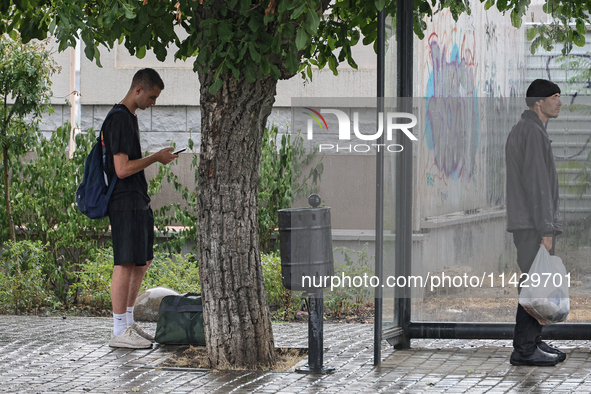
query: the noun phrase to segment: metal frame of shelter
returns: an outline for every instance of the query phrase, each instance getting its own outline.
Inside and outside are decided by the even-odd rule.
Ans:
[[[384,339],[399,349],[410,348],[410,338],[459,339],[512,339],[515,323],[481,323],[421,322],[411,322],[411,300],[409,288],[396,288],[394,306],[397,326],[386,331],[382,330],[382,316],[383,308],[382,289],[378,286],[375,293],[374,352],[374,365],[381,364],[381,343]],[[397,181],[395,213],[396,217],[395,232],[395,276],[410,276],[412,261],[412,150],[411,141],[407,138],[401,138],[398,143],[403,145],[403,150],[396,158],[396,177]],[[396,34],[397,40],[397,98],[413,98],[413,1],[397,0]],[[375,273],[382,283],[383,274],[384,154],[383,150],[376,153],[376,238]],[[555,325],[544,326],[543,334],[546,339],[571,340],[591,340],[591,323],[563,323]],[[378,16],[378,29],[377,98],[379,109],[383,111],[385,87],[385,26],[386,16],[384,11],[379,11]],[[404,112],[412,112],[412,108],[399,108]],[[412,105],[409,100],[402,100],[404,105]],[[384,143],[381,139],[377,143]]]

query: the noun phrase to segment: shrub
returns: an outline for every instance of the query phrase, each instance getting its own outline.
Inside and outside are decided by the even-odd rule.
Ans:
[[[356,287],[357,286],[348,286],[342,285],[331,290],[325,290],[325,305],[329,311],[339,317],[349,310],[354,309],[356,313],[360,313],[360,307],[372,299],[373,288],[364,286]],[[334,248],[334,252],[341,252],[344,256],[345,264],[336,264],[334,275],[340,277],[344,276],[352,279],[357,276],[363,277],[366,273],[368,277],[374,275],[373,263],[371,260],[373,256],[369,256],[367,252],[368,246],[366,243],[363,248],[358,251],[343,247]]]
[[[43,268],[51,262],[52,256],[43,243],[39,241],[19,241],[15,243],[10,241],[5,244],[1,259],[2,270],[0,270],[0,312],[11,312],[16,314],[23,311],[35,310],[43,306],[51,306],[55,307],[56,303],[49,288],[46,277],[43,272]]]
[[[19,228],[18,238],[34,241],[40,240],[54,258],[43,267],[44,276],[60,301],[66,305],[77,300],[68,298],[68,289],[77,279],[76,273],[81,262],[87,259],[92,250],[107,239],[108,219],[92,220],[77,211],[73,203],[77,185],[82,181],[84,162],[95,140],[94,132],[76,135],[77,148],[70,160],[67,156],[70,130],[69,124],[55,130],[48,139],[41,138],[36,142],[35,151],[36,157],[28,162],[19,163],[14,167],[21,175],[19,182],[13,182],[11,187],[14,196],[13,209],[14,218]]]
[[[281,272],[281,260],[278,252],[267,253],[261,255],[261,261],[263,270],[264,282],[267,294],[267,300],[270,307],[276,308],[279,319],[288,320],[292,319],[297,311],[300,309],[300,303],[299,296],[301,292],[293,292],[285,288],[283,284]]]
[[[188,254],[184,255],[175,253],[156,252],[152,263],[142,284],[142,290],[159,286],[163,286],[168,287],[180,293],[193,292],[200,293],[201,289],[197,258],[192,254]]]
[[[101,309],[111,309],[110,287],[113,267],[113,252],[111,246],[94,250],[90,257],[81,267],[78,273],[79,281],[70,288],[72,295],[76,295],[80,303]],[[151,288],[161,286],[168,287],[180,293],[191,292],[200,292],[200,285],[197,261],[192,254],[183,255],[163,252],[156,252],[152,263],[143,281],[141,291]]]
[[[294,135],[286,134],[282,135],[279,142],[278,127],[274,125],[270,128],[265,128],[263,137],[259,175],[259,207],[258,211],[259,221],[259,239],[261,251],[265,253],[272,250],[271,238],[277,234],[278,219],[277,210],[291,207],[292,201],[316,191],[319,182],[324,169],[321,157],[316,159],[317,147],[308,151],[304,145],[304,139],[300,132]],[[303,176],[302,168],[309,168],[307,175]]]

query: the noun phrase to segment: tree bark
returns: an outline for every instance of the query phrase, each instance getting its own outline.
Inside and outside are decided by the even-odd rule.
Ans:
[[[275,354],[271,320],[263,279],[258,237],[258,201],[259,167],[263,132],[274,102],[277,82],[268,76],[253,83],[248,82],[243,78],[238,81],[227,75],[219,75],[224,81],[222,88],[212,95],[208,89],[213,84],[215,71],[199,70],[202,119],[202,131],[200,161],[198,173],[198,211],[197,236],[207,352],[212,367],[232,366],[254,368],[275,363]]]
[[[16,242],[15,229],[11,210],[10,195],[10,180],[8,154],[8,146],[3,146],[3,155],[4,177],[4,193],[6,209],[9,231],[10,239],[13,243]]]

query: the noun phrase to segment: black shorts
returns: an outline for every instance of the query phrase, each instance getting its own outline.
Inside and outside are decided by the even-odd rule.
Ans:
[[[152,209],[144,210],[113,211],[108,214],[110,218],[114,260],[114,265],[133,264],[136,266],[144,266],[149,261],[153,259],[154,229],[154,219]]]

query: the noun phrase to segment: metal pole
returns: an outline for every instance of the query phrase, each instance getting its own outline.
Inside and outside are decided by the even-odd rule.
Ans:
[[[376,155],[376,197],[375,268],[375,274],[379,279],[380,284],[383,280],[383,217],[384,213],[383,200],[384,188],[383,184],[384,180],[384,149],[379,149]],[[378,118],[384,112],[385,80],[385,12],[383,9],[378,12],[377,20],[378,24],[377,33],[377,102],[378,100],[377,113]],[[383,293],[381,285],[375,288],[374,313],[374,366],[380,365],[381,360],[382,325]],[[384,139],[382,134],[377,142],[380,147]],[[379,124],[379,120],[375,124]]]
[[[310,369],[314,372],[321,372],[323,365],[323,308],[322,289],[320,289],[314,295],[309,298],[309,304],[310,308],[309,313],[308,342],[309,352],[308,357]]]
[[[440,322],[410,322],[408,329],[412,338],[453,339],[512,339],[514,331],[515,323],[462,323]],[[591,340],[591,324],[587,323],[563,323],[543,326],[542,335],[544,339],[565,340]]]
[[[411,272],[412,244],[412,145],[410,140],[399,132],[399,143],[404,148],[397,156],[396,178],[397,182],[396,197],[396,227],[395,254],[396,276],[408,277]],[[397,6],[396,25],[397,37],[397,96],[403,100],[399,107],[402,112],[412,112],[413,82],[413,10],[414,2],[409,0],[397,0]],[[398,315],[398,324],[403,330],[403,334],[399,341],[398,348],[410,348],[410,333],[408,329],[411,317],[411,302],[410,287],[396,288],[396,304]]]
[[[327,368],[323,366],[323,289],[316,289],[314,292],[309,294],[308,303],[308,363],[306,366],[296,369],[296,372],[303,373],[324,374],[333,372],[335,368]]]

